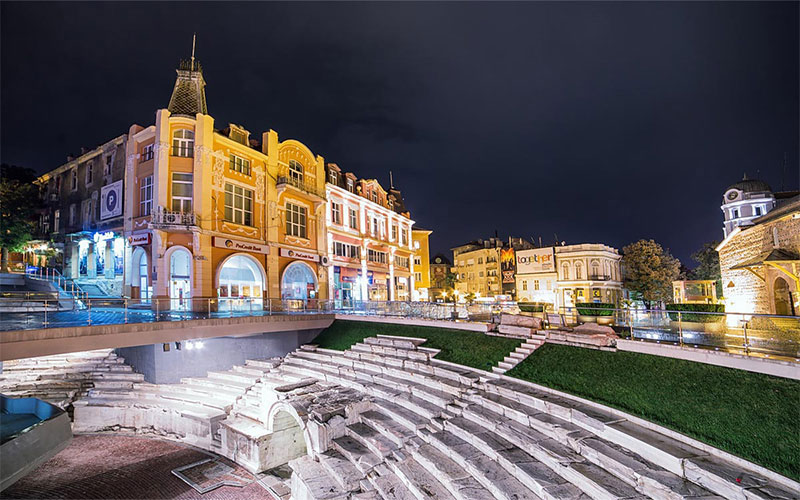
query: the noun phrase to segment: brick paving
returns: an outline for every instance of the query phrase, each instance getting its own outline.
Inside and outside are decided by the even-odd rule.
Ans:
[[[208,458],[211,454],[181,444],[168,441],[138,437],[111,435],[76,435],[70,446],[0,494],[1,499],[186,499],[225,500],[229,499],[276,500],[255,479],[253,475],[229,461],[222,460],[237,469],[237,473],[252,478],[253,482],[242,488],[229,486],[223,486],[202,495],[172,473],[172,469]]]

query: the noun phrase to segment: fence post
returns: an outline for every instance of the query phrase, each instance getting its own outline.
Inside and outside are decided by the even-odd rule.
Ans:
[[[89,300],[87,300],[88,306],[88,325],[90,325],[92,324],[91,319],[91,301]]]
[[[679,334],[679,337],[680,345],[683,346],[683,342],[682,323],[682,315],[681,311],[678,311]]]
[[[156,312],[155,321],[158,322],[159,320],[159,299],[157,298],[155,298]]]
[[[128,298],[124,299],[124,323],[127,324],[128,322]]]
[[[44,321],[43,325],[45,329],[48,327],[48,302],[46,299],[44,302]]]
[[[747,333],[747,321],[745,320],[743,315],[742,320],[743,325],[744,341],[745,353],[748,357],[749,355],[749,343]]]

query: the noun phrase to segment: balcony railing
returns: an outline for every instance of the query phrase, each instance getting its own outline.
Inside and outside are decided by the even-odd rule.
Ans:
[[[320,190],[313,183],[307,182],[302,178],[296,175],[292,175],[292,171],[287,168],[279,171],[277,178],[276,184],[278,188],[289,185],[299,190],[320,198],[324,200],[326,198],[324,189]]]
[[[608,281],[612,279],[610,275],[600,274],[591,274],[589,277],[590,280],[595,281]]]
[[[196,214],[192,212],[169,211],[159,206],[156,211],[152,215],[151,223],[155,225],[168,225],[191,226],[197,226],[197,222]]]

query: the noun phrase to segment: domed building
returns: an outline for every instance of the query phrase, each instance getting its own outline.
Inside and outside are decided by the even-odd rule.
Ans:
[[[748,179],[745,173],[742,180],[728,187],[724,193],[721,207],[724,217],[723,233],[725,238],[737,227],[751,225],[753,219],[764,215],[775,207],[776,200],[771,188],[766,182],[754,179]]]

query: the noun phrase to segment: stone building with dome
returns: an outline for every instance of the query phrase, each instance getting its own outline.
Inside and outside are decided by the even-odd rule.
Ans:
[[[723,231],[725,238],[737,227],[751,225],[753,220],[766,214],[777,206],[798,194],[798,191],[773,193],[772,189],[766,182],[755,179],[748,179],[746,173],[742,180],[728,187],[724,193],[721,208],[724,220]]]

